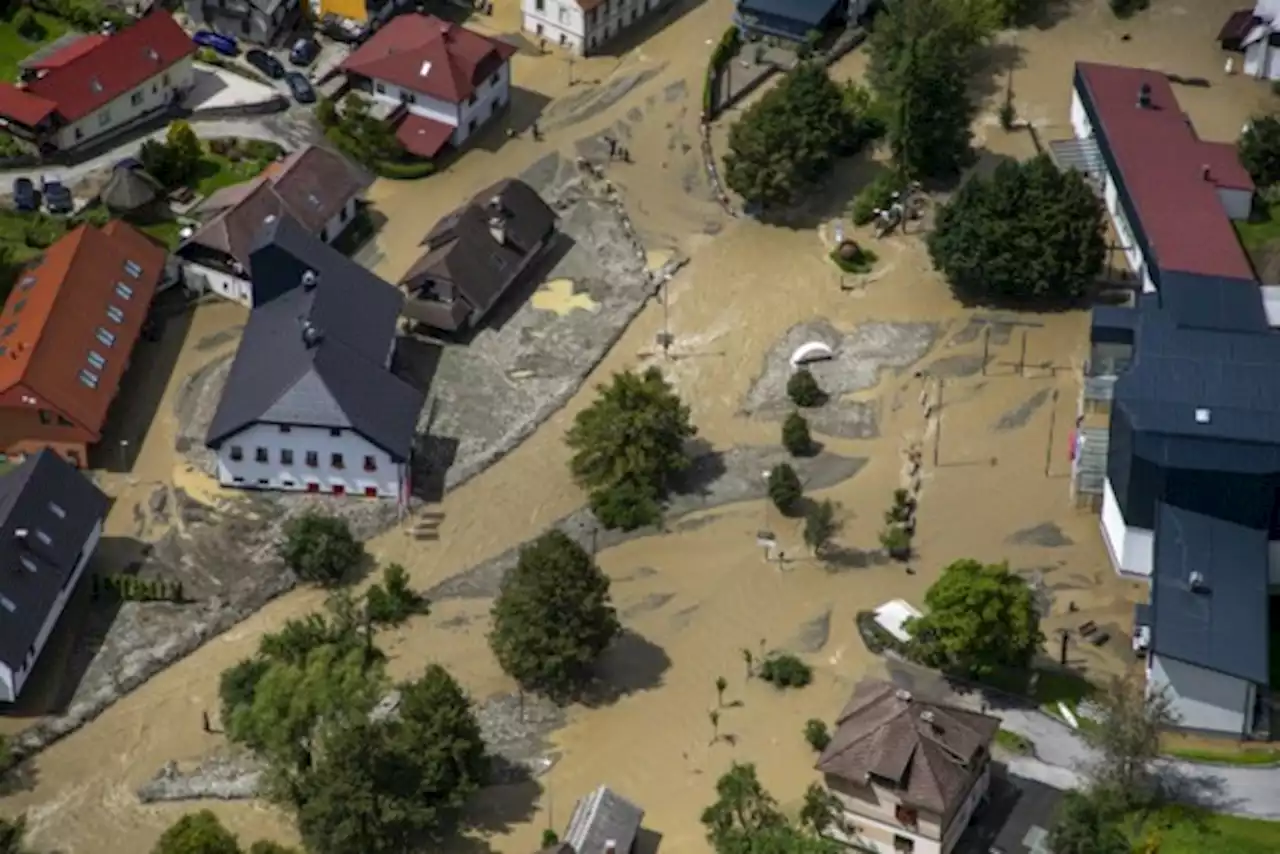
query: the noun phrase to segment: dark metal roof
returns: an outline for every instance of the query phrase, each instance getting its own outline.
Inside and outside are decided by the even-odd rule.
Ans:
[[[1152,587],[1152,651],[1159,655],[1242,678],[1261,685],[1268,684],[1268,531],[1246,527],[1160,502],[1157,509]],[[1204,584],[1192,585],[1192,573],[1198,573]]]
[[[842,2],[842,0],[740,0],[738,4],[738,15],[772,15],[812,27],[816,27],[824,22]]]
[[[425,395],[396,376],[383,364],[395,338],[397,320],[403,300],[399,291],[285,217],[271,223],[254,255],[255,294],[261,282],[286,285],[283,292],[253,309],[206,440],[214,448],[257,421],[354,430],[398,460],[407,459]],[[316,276],[313,288],[302,284],[307,272]]]
[[[569,844],[580,854],[599,854],[606,851],[606,842],[612,842],[617,854],[627,854],[631,851],[645,813],[641,808],[602,785],[576,804],[566,832],[564,842]]]
[[[82,547],[97,523],[104,518],[110,505],[107,497],[77,469],[47,449],[28,457],[24,462],[0,478],[0,600],[0,659],[14,671],[21,667],[62,587],[74,570]]]
[[[1056,812],[1065,792],[1031,779],[1009,774],[1000,778],[992,777],[993,795],[985,813],[997,813],[1003,817],[1003,821],[989,849],[994,854],[1049,854],[1048,843],[1049,828],[1053,825]],[[980,823],[985,820],[981,814],[976,822]]]
[[[1157,297],[1160,305],[1168,310],[1178,325],[1190,328],[1246,332],[1266,332],[1270,329],[1258,282],[1253,279],[1243,279],[1163,271]]]

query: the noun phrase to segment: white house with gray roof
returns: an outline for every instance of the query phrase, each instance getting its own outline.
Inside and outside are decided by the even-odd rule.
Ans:
[[[398,290],[327,245],[289,217],[268,217],[251,258],[256,296],[263,295],[268,284],[274,293],[254,307],[205,442],[217,454],[217,476],[222,486],[396,498],[408,495],[411,451],[424,394],[391,372],[398,318],[404,299]]]

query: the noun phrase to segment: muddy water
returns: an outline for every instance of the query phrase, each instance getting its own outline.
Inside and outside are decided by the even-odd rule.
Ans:
[[[920,394],[937,404],[938,390],[905,372],[884,374],[878,387],[859,396],[879,401],[881,436],[870,440],[823,439],[834,452],[870,459],[857,477],[821,495],[839,503],[844,549],[872,549],[891,490],[901,482],[901,450],[919,441],[926,459],[915,574],[895,565],[822,567],[801,557],[798,527],[758,501],[709,511],[664,536],[634,541],[600,555],[630,633],[625,655],[611,658],[608,675],[628,693],[602,709],[575,709],[553,743],[561,757],[538,791],[499,789],[484,799],[495,851],[534,851],[543,825],[562,827],[574,799],[604,781],[641,803],[668,851],[705,851],[697,818],[718,774],[733,758],[758,762],[765,781],[785,803],[797,797],[814,775],[800,729],[807,717],[831,718],[853,681],[877,668],[855,636],[853,614],[895,596],[918,602],[941,566],[958,557],[1004,560],[1042,580],[1054,610],[1051,625],[1094,619],[1121,632],[1135,591],[1108,572],[1095,517],[1068,506],[1065,454],[1087,319],[1079,314],[1025,317],[995,336],[989,375],[954,376],[945,383],[939,416],[925,420]],[[845,293],[814,226],[836,213],[873,166],[846,163],[808,220],[788,228],[725,220],[689,173],[703,56],[728,21],[729,0],[711,0],[620,59],[600,58],[572,66],[578,80],[661,69],[616,105],[551,131],[543,144],[523,137],[467,156],[425,183],[377,185],[372,198],[391,222],[379,238],[379,273],[396,277],[413,261],[421,234],[437,216],[482,186],[643,109],[629,142],[636,163],[612,170],[643,233],[691,254],[692,262],[670,285],[668,305],[676,359],[662,366],[690,404],[701,435],[714,446],[777,442],[777,424],[742,419],[738,409],[769,348],[793,324],[822,317],[845,329],[868,320],[934,322],[945,331],[925,362],[980,354],[981,336],[961,335],[965,314],[934,275],[916,238],[896,237],[876,245],[881,262],[867,287]],[[35,843],[79,854],[138,854],[187,806],[139,806],[132,790],[166,761],[196,758],[220,742],[200,729],[200,712],[215,709],[217,674],[253,650],[262,633],[320,605],[320,595],[304,591],[286,597],[172,668],[39,757],[30,787],[3,799],[5,813],[29,812]],[[1179,95],[1206,138],[1230,138],[1266,88],[1239,79],[1224,82],[1212,37],[1235,2],[1159,3],[1155,12],[1118,28],[1098,0],[1048,31],[1017,34],[1022,56],[1014,85],[1019,112],[1051,132],[1065,123],[1071,61],[1077,57],[1160,67],[1213,81],[1213,89],[1180,88]],[[439,542],[424,543],[394,530],[369,545],[380,558],[404,563],[419,586],[434,583],[534,535],[582,502],[565,473],[564,428],[590,397],[584,393],[501,463],[443,500]],[[487,602],[440,602],[432,615],[386,637],[396,675],[412,675],[433,659],[450,667],[477,697],[511,689],[485,648]],[[798,646],[816,669],[815,685],[790,695],[745,680],[740,650]],[[180,479],[189,490],[208,489],[174,466],[168,410],[164,406],[133,477],[116,485],[141,501],[146,483]],[[590,380],[594,383],[623,367],[649,362],[664,313],[650,305]],[[246,838],[293,836],[288,817],[256,804],[215,804],[210,806]],[[515,80],[552,98],[572,94],[564,61],[520,56]],[[242,322],[230,306],[199,311],[176,378],[220,353],[190,343]],[[1029,156],[1029,137],[1006,135],[989,117],[979,122],[980,145],[994,155]],[[764,562],[754,540],[760,528],[776,530],[792,560],[783,568]],[[1120,671],[1128,657],[1089,649],[1072,652],[1093,673]],[[729,686],[716,741],[708,717],[721,674]],[[819,646],[804,630],[829,612],[829,634]],[[838,76],[858,77],[864,58],[857,52],[836,67]],[[510,31],[515,9],[503,6],[493,26]],[[682,80],[689,97],[668,99],[668,87]]]

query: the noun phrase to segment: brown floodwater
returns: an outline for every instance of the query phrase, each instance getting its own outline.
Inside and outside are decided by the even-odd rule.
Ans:
[[[1065,625],[1068,601],[1080,610],[1069,619],[1118,626],[1120,651],[1134,588],[1110,573],[1094,517],[1068,501],[1066,439],[1075,408],[1088,316],[1077,313],[1019,317],[1027,334],[1027,372],[1017,374],[1021,335],[994,349],[991,375],[955,379],[947,385],[937,468],[929,456],[940,422],[925,422],[912,372],[887,372],[861,399],[878,399],[882,418],[879,439],[821,439],[832,452],[869,459],[858,476],[817,496],[839,503],[842,548],[874,549],[882,512],[901,477],[901,452],[914,441],[926,449],[915,575],[896,564],[832,570],[808,559],[766,565],[754,541],[757,529],[772,528],[791,556],[803,555],[798,527],[758,501],[708,511],[668,534],[631,541],[599,555],[628,629],[644,640],[610,674],[632,691],[602,709],[573,709],[552,745],[561,756],[536,793],[518,786],[489,792],[484,800],[493,850],[515,854],[536,850],[542,826],[562,828],[574,800],[604,781],[639,803],[667,851],[706,851],[698,816],[712,797],[714,779],[734,760],[753,761],[780,801],[793,802],[815,775],[801,728],[808,717],[831,718],[856,680],[881,669],[857,640],[854,614],[897,596],[918,603],[940,568],[960,556],[1009,561],[1015,568],[1039,570],[1056,597],[1049,628]],[[669,313],[677,359],[662,366],[690,405],[701,436],[715,448],[777,442],[778,424],[741,417],[740,404],[774,342],[792,325],[822,317],[843,330],[867,321],[926,321],[958,331],[968,314],[932,271],[918,238],[898,236],[875,244],[881,262],[866,289],[846,294],[828,260],[818,224],[834,216],[876,165],[859,161],[841,165],[807,223],[780,228],[725,218],[688,173],[697,155],[696,113],[705,56],[730,19],[731,0],[708,0],[625,55],[573,63],[573,77],[586,81],[658,69],[618,103],[577,123],[550,128],[542,143],[523,137],[463,156],[446,171],[420,183],[378,183],[371,200],[390,221],[378,238],[379,272],[393,278],[407,269],[430,222],[487,183],[522,170],[539,157],[613,125],[639,106],[645,113],[629,140],[635,163],[612,170],[635,221],[656,250],[681,249],[692,261],[670,284]],[[140,806],[133,790],[168,760],[195,760],[222,742],[201,730],[201,711],[215,711],[217,678],[283,620],[321,607],[321,594],[304,589],[284,597],[159,675],[37,758],[29,784],[2,800],[4,813],[28,812],[34,845],[79,854],[139,854],[182,812],[208,806],[246,839],[295,837],[289,817],[256,802]],[[1270,97],[1262,83],[1224,77],[1213,36],[1237,0],[1166,1],[1124,25],[1113,22],[1103,0],[1084,0],[1051,29],[1020,31],[999,54],[1018,57],[1013,86],[1019,112],[1049,138],[1064,134],[1072,63],[1077,58],[1156,67],[1212,82],[1211,88],[1179,87],[1181,101],[1205,137],[1231,139],[1249,112]],[[567,475],[563,431],[591,394],[579,394],[517,450],[430,509],[443,515],[438,542],[421,542],[398,528],[369,543],[378,558],[405,564],[420,587],[442,580],[535,535],[583,502]],[[434,660],[450,668],[477,698],[512,690],[484,644],[488,603],[453,601],[384,638],[395,676],[412,675]],[[212,498],[216,489],[174,461],[172,407],[162,406],[131,477],[110,481],[122,495],[110,524],[132,531],[131,507],[163,481]],[[816,669],[813,686],[785,694],[746,678],[740,650],[787,646],[808,622],[830,613],[830,635],[821,650],[806,656]],[[234,342],[198,349],[194,343],[244,322],[242,309],[213,304],[199,309],[169,390]],[[587,389],[617,370],[648,362],[663,313],[651,304],[589,379]],[[993,113],[1006,79],[997,74],[976,133],[986,161],[1033,154],[1029,136],[1001,131]],[[559,58],[518,56],[516,84],[554,100],[569,94],[569,66]],[[1014,532],[1052,522],[1069,543],[1053,548],[1008,542]],[[1020,428],[997,433],[992,425],[1040,391],[1054,393]],[[1079,654],[1092,674],[1120,671],[1129,657],[1090,650]],[[710,717],[718,675],[729,680],[718,733],[713,744]],[[833,69],[840,78],[859,79],[866,58],[857,51]],[[517,11],[504,2],[490,26],[511,32]],[[934,357],[980,353],[980,342],[943,348]],[[667,87],[681,80],[688,97],[667,99]]]

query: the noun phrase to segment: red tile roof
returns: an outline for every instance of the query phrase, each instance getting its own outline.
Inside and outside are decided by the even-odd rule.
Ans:
[[[1229,145],[1199,140],[1187,116],[1182,112],[1166,75],[1157,71],[1082,62],[1076,65],[1100,125],[1094,131],[1105,138],[1154,257],[1148,261],[1158,269],[1254,281],[1253,268],[1217,195],[1218,188],[1253,189],[1253,184]],[[1150,87],[1150,108],[1138,107],[1138,94],[1143,83]]]
[[[396,132],[396,138],[407,151],[419,157],[430,159],[437,155],[449,141],[455,129],[446,123],[410,113],[399,123]]]
[[[49,247],[39,265],[21,274],[0,316],[0,395],[20,384],[82,427],[100,435],[110,403],[116,392],[165,267],[166,251],[126,224],[114,221],[101,230],[91,225],[82,225]],[[85,386],[79,379],[85,369],[97,376],[97,387]],[[89,362],[91,350],[103,359],[101,366]]]
[[[417,14],[406,14],[392,19],[367,42],[347,58],[340,67],[347,72],[382,81],[455,104],[461,103],[471,96],[481,83],[501,67],[516,51],[515,46],[479,34],[436,17]]]
[[[28,127],[34,127],[57,110],[57,104],[51,101],[34,95],[10,83],[0,81],[0,116]]]
[[[108,36],[101,34],[94,34],[84,36],[41,59],[27,64],[26,68],[33,71],[48,70],[61,67],[93,49],[107,40]]]
[[[196,45],[167,12],[159,11],[150,14],[112,36],[108,37],[26,85],[26,93],[56,105],[56,111],[66,123],[73,122],[89,114],[167,70],[181,60],[195,53]],[[0,95],[0,116],[12,117],[28,125],[24,118],[6,111],[10,103],[27,111],[28,118],[34,111],[31,107],[20,104],[9,95]]]

